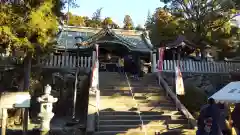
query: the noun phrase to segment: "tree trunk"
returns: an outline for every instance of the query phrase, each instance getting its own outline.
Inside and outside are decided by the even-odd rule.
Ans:
[[[32,52],[27,52],[27,55],[25,56],[23,64],[24,64],[24,75],[23,80],[22,80],[19,82],[20,84],[19,90],[22,91],[29,91],[30,81],[31,66],[32,56]],[[18,109],[15,114],[15,124],[19,124],[23,123],[21,121],[23,120],[24,127],[27,127],[28,121],[28,109]],[[26,129],[22,129],[25,131],[26,131]]]
[[[32,56],[32,52],[28,52],[26,57],[24,59],[24,82],[23,91],[29,91],[30,81],[31,67]]]
[[[23,91],[29,91],[30,86],[31,68],[32,56],[32,52],[27,52],[27,54],[24,60],[24,82]],[[29,111],[27,107],[26,109],[22,109],[23,125],[23,135],[26,135],[27,134],[28,126]]]

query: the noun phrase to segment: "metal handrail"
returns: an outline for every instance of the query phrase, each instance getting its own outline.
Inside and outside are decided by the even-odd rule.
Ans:
[[[75,75],[75,80],[74,93],[73,106],[72,120],[73,119],[77,118],[76,117],[76,103],[77,95],[78,81],[79,68],[77,68]]]
[[[147,135],[147,131],[145,127],[144,128],[144,124],[141,114],[141,110],[140,112],[139,107],[137,101],[135,99],[132,89],[129,79],[126,73],[125,72],[125,76],[130,90],[132,97],[132,98],[136,104],[136,105],[138,112],[137,112],[139,116],[140,122],[141,120],[141,125],[144,130],[144,135]]]

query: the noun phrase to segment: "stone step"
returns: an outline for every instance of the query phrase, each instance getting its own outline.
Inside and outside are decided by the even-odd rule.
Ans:
[[[152,116],[156,115],[171,116],[171,118],[172,120],[185,119],[185,116],[182,115],[181,112],[175,110],[175,111],[168,112],[160,111],[159,112],[155,111],[146,111],[140,112],[141,116],[146,115],[152,115]],[[136,111],[100,111],[99,114],[102,115],[124,115],[122,116],[127,115],[138,115],[140,114]]]
[[[169,125],[164,124],[148,125],[144,125],[144,126],[143,128],[141,124],[137,125],[129,125],[123,124],[125,125],[99,125],[98,127],[98,131],[121,131],[136,130],[134,131],[139,130],[137,131],[145,130],[150,131],[148,130],[152,131],[156,130],[154,131],[161,130],[159,131],[165,130],[167,129],[167,125],[170,130],[177,129],[191,129],[189,125],[187,124],[167,124]]]
[[[126,100],[126,102],[117,102],[113,104],[110,104],[110,106],[109,105],[108,103],[108,105],[101,103],[103,101],[100,101],[100,107],[103,106],[108,106],[109,108],[111,106],[126,107],[124,106],[131,107],[135,107],[137,103],[137,106],[141,108],[142,107],[154,107],[167,108],[165,109],[171,108],[175,108],[175,105],[172,103],[167,103],[156,101],[149,102],[145,103],[137,102],[133,102],[129,101],[129,104]]]
[[[186,119],[172,119],[166,122],[169,124],[189,124],[189,121]]]
[[[139,112],[135,111],[100,111],[99,114],[102,115],[138,115],[139,113]],[[142,115],[160,115],[164,114],[164,112],[160,112],[146,111],[142,111],[144,112],[140,112],[141,116]]]
[[[159,101],[149,101],[147,102],[139,102],[137,103],[139,107],[147,107],[145,106],[152,107],[168,107],[175,108],[175,104],[171,103],[168,103],[167,101],[167,103]]]
[[[165,125],[144,125],[144,130],[143,127],[140,125],[99,125],[99,127],[98,131],[121,131],[136,130],[134,131],[139,130],[137,131],[146,130],[156,130],[154,131],[158,130],[162,130],[166,129],[167,126]]]
[[[133,111],[137,110],[142,111],[168,111],[170,112],[176,110],[176,108],[171,106],[139,106],[141,105],[136,106],[136,104],[132,103],[133,104],[121,103],[121,104],[119,103],[118,105],[111,103],[110,103],[107,105],[101,103],[99,103],[103,105],[100,105],[100,110],[107,109],[107,108],[111,108],[116,111]]]
[[[135,106],[131,105],[124,104],[120,106],[101,106],[100,104],[100,110],[104,110],[111,109],[115,111],[138,111],[136,110],[141,111],[162,111],[168,113],[176,110],[176,108],[170,107],[141,107],[141,106],[137,108]]]
[[[98,131],[126,131],[132,130],[133,131],[143,131],[145,130],[149,132],[150,131],[163,131],[167,129],[167,125],[160,125],[162,124],[156,125],[144,125],[143,128],[141,124],[139,125],[99,125],[98,127]],[[169,129],[169,130],[184,129],[190,129],[188,125],[184,124],[185,125],[179,124],[176,124],[172,125],[168,125]]]
[[[155,92],[149,91],[150,92],[146,91],[138,91],[122,90],[100,90],[100,95],[103,96],[110,96],[118,94],[118,95],[125,96],[132,96],[133,93],[135,97],[136,96],[143,96],[147,97],[152,96],[164,96],[164,97],[166,96],[164,92],[164,91]]]
[[[95,132],[94,135],[144,135],[148,134],[146,135],[156,135],[155,131],[149,132],[151,131],[147,131],[146,134],[145,133],[144,131],[97,131],[99,132]]]
[[[161,134],[162,135],[196,135],[196,131],[195,130],[187,129],[176,129],[174,130],[167,130],[169,131],[165,130],[161,131],[159,130],[151,131],[147,131],[146,134],[145,133],[144,131],[103,131],[94,133],[94,135],[144,135],[148,134],[146,135],[158,135],[155,133],[159,131]]]
[[[176,129],[191,129],[191,127],[188,123],[186,124],[177,123],[175,124],[168,124],[168,128],[171,130]]]
[[[141,104],[142,103],[146,103],[156,105],[156,104],[161,105],[166,105],[175,106],[175,104],[169,99],[165,97],[158,97],[161,99],[157,100],[151,100],[150,98],[146,98],[145,96],[145,100],[134,97],[137,102]]]
[[[123,87],[129,87],[129,84],[127,82],[123,82],[118,80],[114,80],[113,82],[101,83],[100,81],[99,85],[100,83],[99,87],[102,88],[108,88]],[[145,84],[141,82],[137,82],[139,83],[130,83],[130,86],[133,87],[159,87],[159,88],[161,87],[157,84],[159,83],[149,83]]]
[[[139,87],[141,86],[136,87],[132,87],[131,85],[131,87],[127,86],[108,86],[100,90],[117,90],[126,91],[130,91],[130,90],[138,92],[138,91],[141,92],[139,91],[144,92],[150,92],[154,93],[164,91],[163,88],[156,86],[143,86]]]
[[[123,105],[126,106],[136,106],[137,103],[140,106],[153,106],[157,107],[160,106],[175,107],[175,104],[170,100],[163,96],[158,96],[155,98],[156,100],[152,97],[148,97],[148,98],[144,96],[134,96],[134,100],[133,97],[129,94],[127,97],[125,93],[125,96],[119,94],[115,94],[111,96],[101,96],[100,99],[100,107],[102,106],[107,107],[111,107],[115,106],[115,107]],[[95,95],[91,95],[89,98],[89,103],[95,104],[96,100],[96,99]]]
[[[151,125],[155,125],[159,124],[163,125],[170,124],[168,125],[180,124],[184,124],[182,125],[187,124],[185,125],[189,124],[187,119],[178,119],[174,120],[170,119],[171,120],[143,120],[143,124],[146,125],[146,124]],[[141,125],[142,123],[142,121],[138,120],[100,120],[99,123],[99,125]]]
[[[141,125],[142,123],[142,121],[138,120],[100,120],[99,123],[99,125]],[[160,124],[164,125],[165,124],[165,120],[144,120],[143,122],[144,126],[146,124]]]
[[[106,103],[107,104],[112,103],[110,104],[117,103],[115,104],[120,103],[132,104],[141,103],[158,103],[165,104],[174,105],[174,104],[171,100],[170,98],[163,96],[147,96],[149,97],[143,96],[134,96],[134,100],[131,94],[121,94],[117,93],[115,94],[114,94],[110,96],[101,96],[100,98],[100,102],[102,102],[101,104],[105,105],[105,101]],[[89,101],[92,102],[90,101],[95,101],[95,95],[91,95]]]
[[[139,115],[99,115],[99,120],[138,120],[140,119]],[[141,115],[142,120],[170,120],[171,118],[171,116],[165,115]]]

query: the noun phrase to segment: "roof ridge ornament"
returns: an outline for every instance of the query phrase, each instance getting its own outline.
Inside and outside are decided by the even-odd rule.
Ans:
[[[109,29],[112,29],[112,25],[108,24],[107,25],[106,27]]]
[[[143,33],[144,35],[147,39],[150,39],[149,35],[149,31],[145,30],[144,31]]]
[[[144,39],[147,44],[148,44],[149,48],[153,48],[153,45],[149,36],[149,31],[148,30],[144,30],[142,34],[143,41]]]

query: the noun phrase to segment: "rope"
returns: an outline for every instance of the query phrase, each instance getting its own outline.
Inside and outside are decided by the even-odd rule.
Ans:
[[[136,106],[138,110],[137,112],[139,116],[141,123],[141,125],[144,130],[144,135],[147,135],[146,128],[145,129],[144,124],[142,118],[141,113],[139,109],[137,101],[135,100],[131,85],[128,77],[126,73],[125,74],[125,75],[128,85],[129,88],[132,96],[132,98],[136,104]]]

